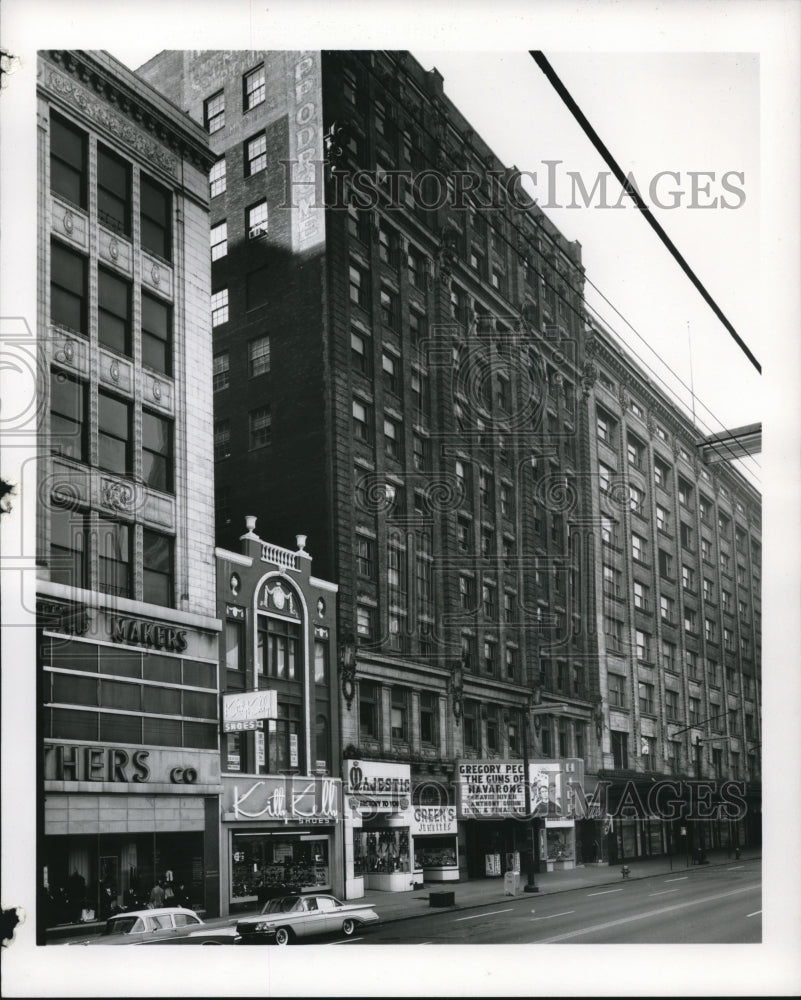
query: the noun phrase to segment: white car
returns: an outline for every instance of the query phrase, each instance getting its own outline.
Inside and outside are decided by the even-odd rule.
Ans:
[[[274,942],[279,945],[289,944],[293,939],[328,934],[342,933],[348,938],[368,925],[377,924],[380,918],[370,904],[354,904],[343,902],[328,894],[293,895],[271,899],[265,903],[259,915],[240,919],[236,926],[238,937],[235,944],[260,944]]]
[[[232,944],[235,933],[233,927],[210,928],[190,909],[179,907],[165,907],[120,913],[108,918],[104,930],[98,935],[65,942],[70,945],[82,944],[117,945],[189,943],[188,938],[206,939],[191,942],[217,944],[226,940]]]

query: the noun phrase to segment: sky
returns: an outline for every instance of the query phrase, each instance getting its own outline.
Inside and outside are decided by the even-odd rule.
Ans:
[[[238,955],[237,968],[192,954],[193,965],[161,962],[157,992],[166,995],[237,995],[237,985],[249,995],[377,995],[391,990],[403,995],[505,995],[523,992],[632,995],[737,995],[796,994],[799,982],[799,894],[783,892],[787,858],[796,848],[801,792],[797,721],[801,711],[799,608],[801,601],[799,526],[801,355],[799,351],[799,122],[801,7],[795,0],[672,0],[670,4],[641,0],[484,0],[313,3],[309,0],[142,0],[138,1],[3,0],[0,10],[1,47],[18,57],[0,97],[3,141],[0,145],[0,352],[7,347],[9,330],[36,329],[36,261],[35,56],[37,47],[106,49],[133,69],[162,48],[403,48],[443,74],[446,92],[504,163],[539,173],[535,194],[544,206],[550,193],[541,178],[545,160],[560,160],[560,176],[574,170],[590,189],[601,162],[526,51],[540,48],[624,170],[631,170],[643,195],[660,170],[679,171],[683,201],[676,209],[650,207],[764,368],[760,378],[637,212],[597,207],[544,209],[568,239],[581,241],[587,275],[643,339],[639,339],[588,285],[587,299],[656,374],[676,385],[666,365],[689,385],[692,370],[699,416],[713,429],[763,421],[763,453],[748,467],[763,489],[764,611],[765,819],[765,943],[759,951],[691,949],[592,949],[592,961],[567,963],[558,948],[534,968],[527,950],[455,949],[456,961],[403,963],[392,975],[341,948],[327,949],[325,966]],[[35,842],[30,789],[36,787],[32,671],[3,672],[3,905],[30,893],[33,861],[15,845]],[[121,980],[130,995],[153,995],[152,962],[102,964],[66,949],[48,949],[47,959],[20,951],[20,941],[4,952],[4,987],[8,995],[103,995]],[[18,499],[13,517],[0,521],[4,665],[34,663],[32,630],[10,629],[31,605],[33,522]],[[14,478],[35,454],[35,439],[9,450],[7,430],[30,385],[8,380],[0,360],[4,475]],[[735,209],[687,207],[691,171],[714,171],[710,197],[720,196],[722,173],[743,173],[744,202]],[[570,191],[557,188],[556,201],[569,202]]]

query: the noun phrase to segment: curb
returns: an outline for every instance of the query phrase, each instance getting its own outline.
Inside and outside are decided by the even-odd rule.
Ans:
[[[415,919],[425,916],[467,910],[479,909],[500,903],[528,898],[529,899],[588,888],[612,884],[611,880],[604,882],[590,882],[580,886],[563,886],[549,890],[540,888],[539,892],[535,894],[520,893],[514,896],[505,896],[499,899],[481,902],[461,904],[456,904],[450,907],[434,908],[419,912],[382,917],[379,910],[380,926]],[[630,877],[624,881],[638,881],[662,876],[671,873],[670,869],[664,871],[635,875],[633,871]],[[724,861],[710,862],[701,868],[719,868],[730,864],[736,859],[728,859]],[[761,856],[739,859],[744,863],[762,860]],[[613,882],[624,882],[621,877]],[[697,866],[692,866],[688,871]]]

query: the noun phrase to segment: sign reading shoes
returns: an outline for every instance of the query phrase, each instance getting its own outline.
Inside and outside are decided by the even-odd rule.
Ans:
[[[244,729],[256,728],[255,721],[263,719],[277,719],[277,693],[274,689],[240,693],[223,696],[223,732],[230,732],[240,731]]]

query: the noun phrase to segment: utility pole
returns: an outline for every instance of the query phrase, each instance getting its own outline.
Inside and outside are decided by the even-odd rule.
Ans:
[[[565,704],[543,704],[535,707],[529,702],[527,706],[523,729],[524,777],[525,807],[526,821],[528,825],[528,844],[526,868],[527,880],[524,891],[528,893],[535,893],[539,891],[536,881],[536,869],[538,862],[538,843],[537,839],[538,823],[532,812],[530,772],[530,733],[531,717],[538,715],[563,714],[569,707]]]

